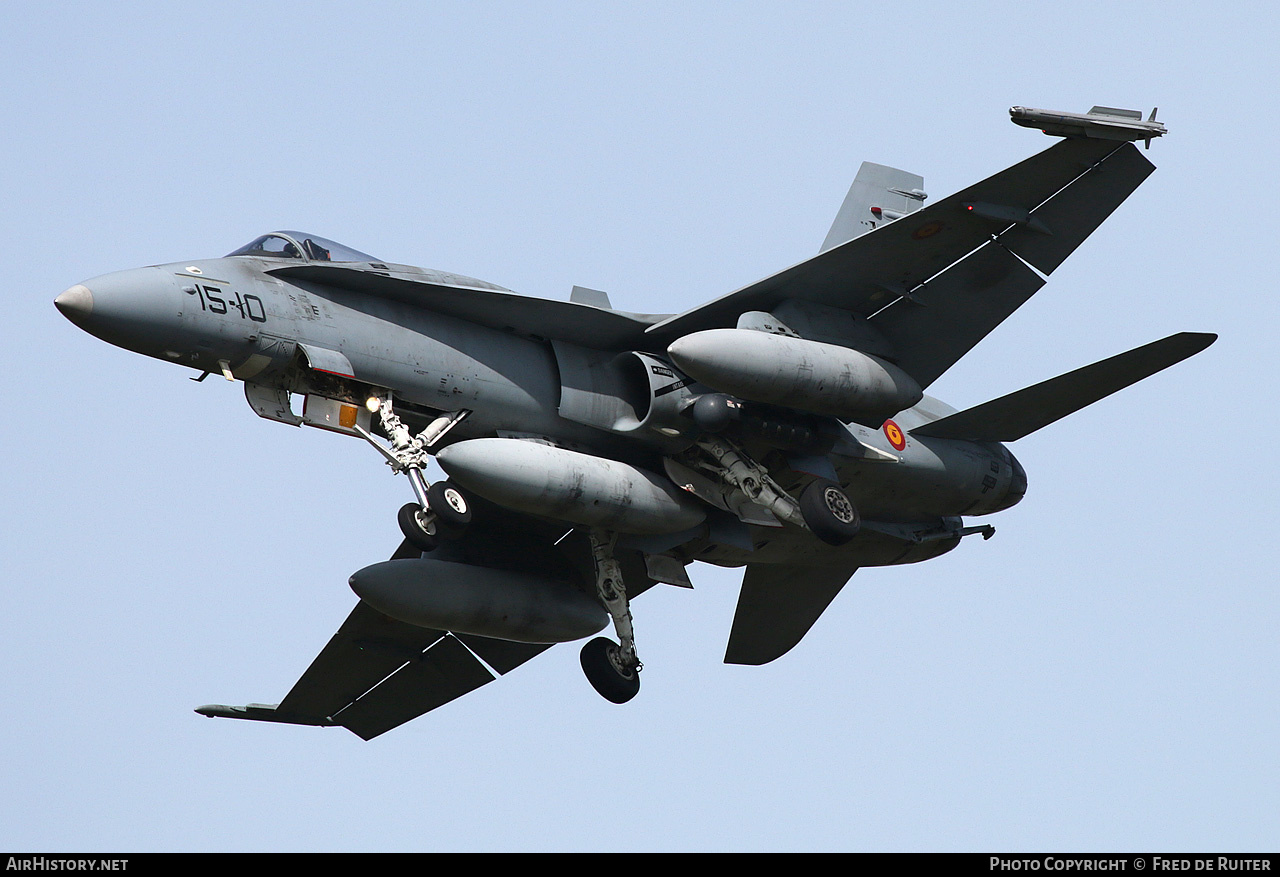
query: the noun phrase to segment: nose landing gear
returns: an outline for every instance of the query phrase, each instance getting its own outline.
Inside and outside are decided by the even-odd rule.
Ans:
[[[370,408],[376,403],[380,424],[391,440],[392,446],[389,450],[358,424],[354,428],[382,454],[394,472],[406,474],[418,502],[402,506],[397,517],[401,531],[409,543],[423,552],[433,551],[441,538],[451,538],[461,534],[471,520],[471,511],[464,495],[448,481],[431,484],[425,480],[424,470],[432,448],[445,434],[471,413],[466,409],[438,416],[418,436],[413,436],[394,410],[390,396],[370,398]]]
[[[406,540],[421,552],[430,552],[437,547],[440,531],[434,516],[429,511],[417,503],[408,503],[400,508],[397,518],[400,529]]]

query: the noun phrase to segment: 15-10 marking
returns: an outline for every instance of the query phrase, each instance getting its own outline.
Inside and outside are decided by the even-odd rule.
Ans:
[[[252,294],[246,294],[242,297],[238,292],[230,291],[235,297],[234,301],[229,298],[224,299],[219,294],[224,290],[206,285],[199,285],[185,290],[188,295],[198,295],[203,310],[210,311],[217,314],[228,314],[228,306],[237,308],[242,318],[258,322],[266,322],[265,308],[260,298]],[[253,312],[256,304],[257,313]]]

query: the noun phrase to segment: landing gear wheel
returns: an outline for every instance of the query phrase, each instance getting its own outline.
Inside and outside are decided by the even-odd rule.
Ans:
[[[616,704],[622,704],[635,697],[640,688],[639,666],[624,667],[620,659],[620,647],[607,637],[597,637],[586,644],[581,651],[580,658],[582,668],[588,680],[598,693],[606,699]]]
[[[841,545],[852,539],[860,529],[860,517],[855,506],[836,482],[818,478],[807,486],[799,498],[800,509],[805,522],[817,538],[831,545]]]
[[[464,530],[471,520],[472,514],[469,504],[463,494],[453,485],[447,481],[440,481],[432,484],[426,492],[431,511],[435,513],[437,522],[440,527],[457,532]]]
[[[409,503],[400,508],[398,514],[398,522],[405,539],[416,548],[423,552],[430,552],[436,548],[438,540],[437,528],[434,520],[425,524],[423,520],[424,511],[421,506],[416,503]]]

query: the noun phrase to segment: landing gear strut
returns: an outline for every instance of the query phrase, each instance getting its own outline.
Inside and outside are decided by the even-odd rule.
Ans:
[[[858,533],[861,523],[859,514],[853,503],[836,482],[820,478],[810,483],[796,500],[771,477],[767,470],[728,440],[717,436],[709,436],[698,441],[698,445],[714,463],[709,468],[726,484],[738,490],[751,501],[766,508],[777,518],[809,530],[819,539],[831,545],[843,545]]]
[[[605,637],[598,637],[588,642],[581,651],[580,660],[585,675],[597,692],[611,702],[621,704],[635,697],[639,690],[642,665],[636,653],[633,628],[628,599],[620,567],[613,555],[613,546],[617,536],[598,531],[591,531],[590,538],[597,593],[612,618],[620,643],[616,643]]]
[[[410,544],[424,552],[434,550],[440,538],[458,536],[471,520],[471,511],[463,493],[447,482],[428,483],[423,473],[433,445],[471,412],[466,410],[440,415],[415,437],[395,412],[391,400],[388,396],[371,398],[370,406],[376,403],[380,424],[391,440],[392,446],[389,450],[358,424],[354,428],[382,454],[394,472],[406,474],[418,502],[402,506],[397,516],[401,531]]]

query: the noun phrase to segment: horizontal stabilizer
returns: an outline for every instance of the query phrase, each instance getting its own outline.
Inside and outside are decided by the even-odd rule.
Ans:
[[[1214,333],[1179,333],[913,429],[911,435],[943,438],[1009,442],[1017,440],[1126,387],[1153,375],[1205,349],[1217,339]]]
[[[746,567],[724,661],[732,664],[761,665],[779,658],[799,643],[854,573],[857,567],[849,565],[803,566],[757,564]]]

